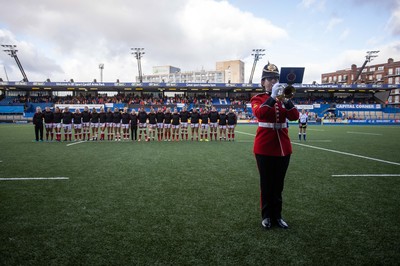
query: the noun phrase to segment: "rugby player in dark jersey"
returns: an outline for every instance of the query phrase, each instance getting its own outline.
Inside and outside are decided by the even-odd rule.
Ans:
[[[99,125],[101,132],[100,137],[100,141],[104,141],[105,137],[106,122],[107,118],[105,111],[103,107],[100,108],[99,116],[99,120],[100,124]]]
[[[72,112],[69,111],[69,107],[65,107],[65,108],[62,114],[62,122],[64,130],[64,141],[66,141],[69,139],[70,142],[72,138],[72,122],[73,116]]]
[[[164,141],[171,141],[171,127],[172,115],[170,109],[171,108],[167,108],[165,113],[164,122],[164,134],[165,138]]]
[[[142,132],[144,135],[144,137],[146,141],[148,141],[147,134],[147,123],[148,115],[144,108],[145,107],[141,107],[141,108],[138,114],[139,124],[139,136],[138,141],[141,141]]]
[[[217,139],[217,132],[218,124],[219,114],[215,107],[212,107],[212,109],[209,115],[210,121],[210,136],[211,142],[213,139],[213,135],[216,141]]]
[[[82,140],[82,114],[79,109],[80,108],[76,108],[74,113],[73,114],[74,135],[74,140],[76,141],[79,140],[77,139]]]
[[[209,118],[209,113],[207,109],[208,108],[204,108],[204,109],[201,114],[201,128],[200,141],[203,141],[203,139],[206,141],[210,141],[208,140],[208,136]]]
[[[107,136],[108,140],[112,140],[114,136],[113,129],[113,113],[111,108],[108,108],[106,114],[106,118]]]
[[[199,138],[198,132],[199,128],[199,125],[200,115],[197,110],[198,109],[194,108],[193,111],[190,116],[191,122],[191,140],[193,141],[195,133],[196,135],[196,139],[198,142]]]
[[[61,125],[62,115],[61,111],[59,107],[57,107],[55,108],[54,117],[54,127],[56,134],[56,141],[61,141]]]
[[[225,112],[225,109],[221,109],[221,111],[219,117],[219,121],[220,137],[219,136],[220,141],[221,141],[223,137],[226,142],[226,134],[227,120],[227,116]]]
[[[120,131],[121,127],[121,121],[122,117],[121,113],[117,107],[115,109],[114,107],[113,120],[113,127],[115,131],[115,141],[121,141]]]
[[[174,112],[172,114],[172,141],[174,141],[176,139],[177,142],[179,140],[179,136],[180,120],[180,115],[177,109],[178,108],[174,108]]]
[[[150,137],[154,142],[155,138],[156,126],[157,126],[156,117],[156,113],[152,106],[148,115],[149,125],[149,139],[150,141]]]
[[[90,124],[91,114],[88,107],[86,106],[85,105],[84,110],[82,113],[82,126],[83,136],[83,140],[85,140],[87,134],[87,140],[90,140]]]
[[[187,141],[188,139],[188,122],[190,115],[190,113],[188,112],[186,107],[183,107],[181,113],[180,111],[181,125],[181,136],[183,141],[185,136]]]
[[[47,106],[46,108],[45,106],[45,110],[43,113],[45,125],[46,133],[46,141],[50,140],[49,139],[49,135],[51,135],[51,141],[53,141],[53,137],[54,133],[53,134],[54,122],[54,115],[49,106]]]
[[[157,132],[158,140],[161,141],[162,141],[163,137],[164,123],[164,118],[165,116],[163,110],[162,112],[162,108],[158,108],[156,115],[157,128]]]
[[[128,112],[128,108],[126,107],[125,106],[121,115],[121,125],[123,133],[123,139],[125,140],[129,140],[129,136],[130,120],[130,114]]]
[[[131,127],[131,139],[132,141],[136,141],[137,139],[137,134],[138,120],[138,116],[135,110],[133,108],[130,115]]]
[[[235,135],[234,131],[237,123],[237,117],[232,108],[230,108],[228,113],[227,116],[228,137],[228,141],[234,141]]]
[[[91,113],[91,117],[90,124],[92,132],[92,138],[93,142],[95,139],[97,142],[98,138],[99,120],[99,116],[100,116],[96,109],[97,108],[93,108]],[[90,136],[90,132],[88,138],[89,141]]]

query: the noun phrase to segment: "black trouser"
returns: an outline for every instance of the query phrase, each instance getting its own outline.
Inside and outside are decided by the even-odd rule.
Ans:
[[[131,140],[137,140],[137,125],[131,125]]]
[[[40,135],[40,140],[43,140],[43,124],[35,124],[35,135],[36,141],[39,141],[39,133]]]
[[[287,169],[289,165],[290,159],[290,155],[282,157],[272,156],[267,156],[255,154],[255,155],[260,176],[261,200],[261,211],[262,219],[269,218],[276,219],[281,218],[282,206],[282,193],[284,185],[284,181]]]

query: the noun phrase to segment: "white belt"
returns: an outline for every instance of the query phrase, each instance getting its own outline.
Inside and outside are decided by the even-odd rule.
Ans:
[[[258,123],[259,127],[269,128],[276,129],[280,129],[287,128],[287,123],[270,123],[264,122],[260,122]]]

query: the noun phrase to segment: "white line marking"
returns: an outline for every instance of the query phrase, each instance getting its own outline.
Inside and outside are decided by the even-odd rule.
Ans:
[[[248,132],[234,131],[241,134],[249,135],[254,137],[255,135],[256,134],[246,133]]]
[[[332,175],[332,177],[359,177],[357,176],[366,177],[375,177],[373,176],[381,177],[385,177],[400,176],[400,174],[345,174],[341,175]]]
[[[292,144],[307,147],[317,149],[330,152],[346,155],[361,158],[376,161],[386,163],[388,164],[399,165],[400,167],[400,163],[393,162],[379,159],[374,158],[360,155],[344,152],[319,147],[308,145],[303,144],[299,143],[292,142]]]
[[[376,161],[385,163],[389,164],[398,165],[400,166],[400,163],[393,162],[379,159],[374,158],[350,153],[333,150],[309,145],[293,142],[291,142],[292,144],[306,147],[311,148],[317,149],[330,152],[346,155],[361,158]],[[253,134],[243,132],[237,131],[235,132],[242,133],[247,135],[251,135],[256,136]]]
[[[0,181],[13,181],[30,180],[67,180],[70,178],[66,177],[26,177],[22,178],[0,178]]]
[[[84,143],[87,141],[78,141],[80,142],[76,142],[65,145],[67,146],[71,146],[77,144]]]
[[[382,136],[383,134],[372,133],[358,132],[347,132],[345,133],[352,134],[358,134],[367,135]]]

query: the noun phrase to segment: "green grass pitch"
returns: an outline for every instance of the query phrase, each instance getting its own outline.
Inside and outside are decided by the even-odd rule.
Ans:
[[[262,230],[259,207],[259,178],[252,149],[256,125],[238,125],[235,142],[88,142],[67,146],[70,142],[54,143],[33,143],[33,125],[0,125],[0,178],[47,177],[68,177],[68,180],[38,180],[0,181],[0,265],[283,265],[294,264],[319,265],[398,265],[400,256],[400,126],[308,126],[307,142],[298,142],[296,125],[289,128],[294,150],[285,183],[283,215],[291,228],[287,230],[277,229]],[[336,176],[332,175],[358,175],[354,176]]]

